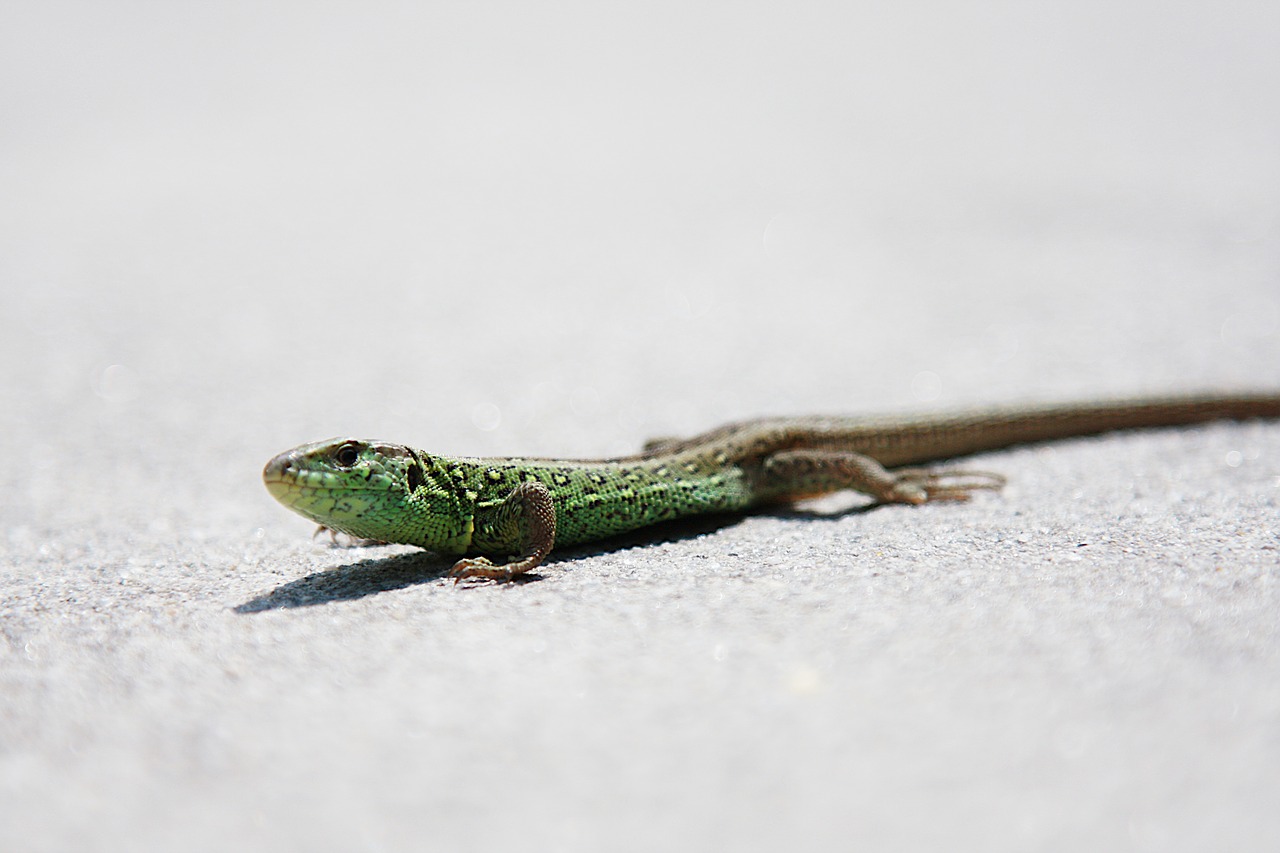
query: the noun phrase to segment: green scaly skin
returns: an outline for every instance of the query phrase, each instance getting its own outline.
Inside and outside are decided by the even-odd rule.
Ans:
[[[403,445],[341,438],[303,445],[274,457],[263,470],[267,488],[283,505],[329,529],[372,540],[413,545],[447,555],[474,555],[455,563],[450,576],[508,580],[539,565],[555,544],[570,545],[593,541],[669,520],[703,513],[740,511],[845,490],[856,490],[885,503],[919,504],[939,500],[965,500],[978,490],[1000,488],[1004,478],[986,472],[906,467],[1017,445],[1125,429],[1192,424],[1216,419],[1280,418],[1280,394],[1207,395],[1051,406],[997,408],[906,418],[778,418],[730,425],[691,439],[651,442],[639,455],[599,460],[449,457],[432,455]],[[510,560],[498,566],[489,557]]]

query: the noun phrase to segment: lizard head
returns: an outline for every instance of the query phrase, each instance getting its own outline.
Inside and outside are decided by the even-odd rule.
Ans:
[[[362,538],[401,543],[452,553],[470,541],[470,513],[460,512],[449,490],[441,487],[432,458],[402,445],[345,438],[337,438],[302,445],[273,457],[262,472],[267,489],[274,498],[289,509],[328,528]]]

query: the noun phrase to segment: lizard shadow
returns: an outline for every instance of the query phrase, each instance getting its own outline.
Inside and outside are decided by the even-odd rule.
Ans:
[[[353,600],[435,581],[447,580],[453,560],[425,551],[371,558],[320,571],[286,583],[233,607],[234,612],[244,615],[272,610],[300,608]],[[791,505],[764,507],[749,513],[712,514],[667,522],[594,542],[558,549],[541,565],[547,566],[626,549],[692,539],[736,525],[750,515],[785,519],[830,520],[865,513],[880,505],[873,503],[826,511]],[[511,581],[516,586],[544,580],[540,573],[528,573]],[[459,590],[485,589],[493,584],[459,584]]]
[[[452,563],[428,552],[418,552],[366,559],[350,564],[320,571],[283,584],[268,592],[250,599],[232,608],[235,613],[248,614],[272,610],[316,606],[338,601],[354,600],[444,578]]]
[[[713,513],[665,522],[589,543],[558,549],[544,565],[561,560],[570,560],[609,553],[621,550],[692,539],[732,527],[752,517],[758,517],[795,520],[832,521],[845,517],[865,514],[883,504],[866,502],[856,505],[827,509],[799,504],[780,504],[758,507],[746,512]]]

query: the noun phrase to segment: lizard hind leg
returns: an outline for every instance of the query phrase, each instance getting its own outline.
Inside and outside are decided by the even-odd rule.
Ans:
[[[999,490],[1006,482],[1001,475],[983,471],[910,468],[889,470],[871,457],[849,451],[801,449],[777,452],[767,457],[762,464],[758,489],[761,496],[772,499],[794,500],[844,490],[853,490],[870,496],[879,502],[918,504],[940,500],[965,501],[977,490]]]

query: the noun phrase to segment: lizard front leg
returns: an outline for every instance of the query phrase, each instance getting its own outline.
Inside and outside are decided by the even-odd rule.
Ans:
[[[497,565],[485,557],[465,558],[456,562],[448,574],[457,582],[465,578],[476,577],[502,582],[529,571],[539,565],[552,549],[556,530],[556,515],[551,493],[545,485],[535,480],[519,484],[499,503],[477,513],[477,527],[490,529],[501,540],[513,543],[513,548],[520,555],[507,564]]]
[[[870,496],[881,502],[918,504],[941,500],[968,500],[975,490],[999,490],[1006,482],[1001,475],[982,471],[908,468],[889,470],[872,458],[856,452],[806,449],[783,451],[768,456],[761,465],[758,489],[762,496],[772,499],[793,500],[844,490],[854,490]]]

